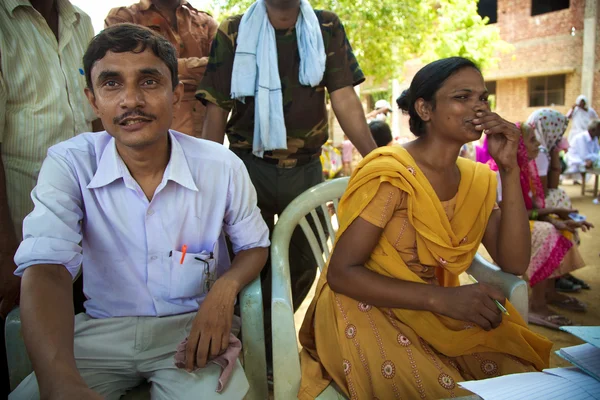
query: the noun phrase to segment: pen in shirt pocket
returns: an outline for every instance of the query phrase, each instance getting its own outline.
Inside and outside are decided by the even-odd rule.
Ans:
[[[187,251],[187,245],[183,245],[181,249],[181,251],[182,255],[180,260],[180,264],[183,264]],[[172,257],[173,253],[172,249],[169,253],[169,257]]]

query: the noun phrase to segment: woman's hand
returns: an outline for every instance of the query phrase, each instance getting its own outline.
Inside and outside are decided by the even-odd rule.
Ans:
[[[495,113],[487,111],[481,111],[476,114],[477,118],[472,121],[476,129],[481,130],[488,136],[488,150],[490,154],[496,162],[501,171],[507,171],[513,169],[518,168],[517,159],[517,153],[521,132],[515,125],[505,120]]]
[[[500,290],[490,285],[482,283],[449,288],[445,288],[436,308],[435,312],[458,320],[471,322],[476,324],[486,331],[497,328],[502,321],[502,315],[494,300],[496,300],[504,305],[505,303],[505,297]]]
[[[559,218],[562,220],[571,220],[571,219],[568,214],[577,213],[578,213],[578,210],[574,209],[555,208],[557,209],[552,209],[550,214],[555,214]]]
[[[573,233],[575,233],[577,229],[581,229],[583,232],[587,232],[590,229],[594,227],[594,225],[586,221],[579,222],[572,220],[553,220],[552,224],[553,224],[556,229],[560,231],[567,231]]]

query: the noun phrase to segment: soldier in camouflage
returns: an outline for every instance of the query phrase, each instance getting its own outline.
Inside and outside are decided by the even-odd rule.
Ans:
[[[244,161],[258,195],[258,205],[271,232],[273,228],[275,215],[280,214],[295,197],[323,180],[319,157],[322,146],[328,138],[328,121],[325,99],[326,89],[330,96],[332,106],[343,130],[363,156],[376,148],[367,125],[360,101],[353,88],[365,79],[353,53],[340,20],[333,12],[315,10],[320,25],[327,57],[323,81],[316,87],[304,86],[299,83],[299,69],[300,61],[295,26],[300,7],[300,0],[265,0],[269,19],[275,30],[279,73],[282,87],[284,116],[287,133],[287,149],[265,151],[263,159],[252,155],[255,111],[254,97],[247,97],[244,103],[230,99],[232,71],[238,31],[242,15],[231,17],[222,22],[213,41],[206,73],[197,90],[196,97],[208,107],[203,132],[203,138],[222,143],[226,132],[232,150]],[[290,249],[290,268],[294,309],[298,307],[307,294],[315,277],[317,265],[305,237],[298,228],[292,238]],[[263,292],[265,296],[266,320],[270,322],[270,267],[269,263],[263,271]]]

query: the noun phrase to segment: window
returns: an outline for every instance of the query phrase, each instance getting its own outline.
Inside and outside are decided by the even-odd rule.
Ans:
[[[497,0],[480,0],[477,7],[478,13],[482,18],[487,17],[489,18],[489,24],[497,23]]]
[[[550,76],[533,77],[528,79],[529,95],[529,107],[539,107],[565,104],[565,75],[552,75]]]
[[[489,81],[484,83],[488,91],[488,102],[491,110],[494,111],[496,107],[496,88],[497,84],[496,81]]]
[[[568,9],[570,5],[570,0],[532,0],[532,10],[531,15],[533,16],[552,12],[564,9]]]

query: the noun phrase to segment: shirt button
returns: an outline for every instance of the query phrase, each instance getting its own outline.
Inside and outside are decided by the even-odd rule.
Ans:
[[[154,213],[155,212],[151,209],[150,208],[147,212],[148,217],[149,216],[152,216]]]
[[[151,256],[150,258],[151,260],[155,260],[159,257],[155,256]]]

